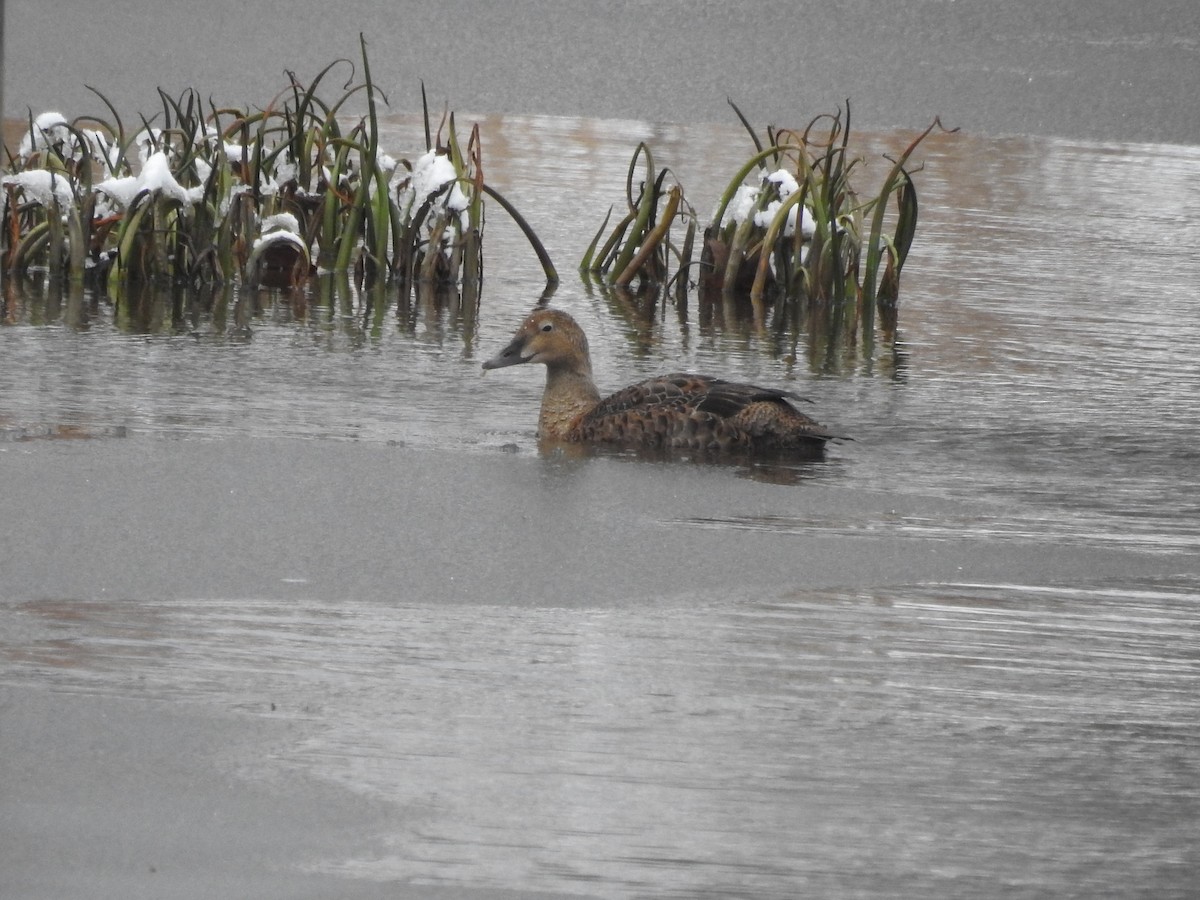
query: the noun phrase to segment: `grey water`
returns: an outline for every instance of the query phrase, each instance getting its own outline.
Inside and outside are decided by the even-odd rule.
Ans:
[[[619,202],[633,146],[646,139],[704,218],[748,147],[739,129],[508,115],[483,122],[487,175],[533,223],[565,276],[551,302],[575,313],[587,330],[602,388],[667,370],[707,370],[797,390],[820,421],[851,436],[819,464],[711,467],[604,456],[576,460],[540,456],[533,436],[541,373],[479,370],[543,289],[537,262],[501,212],[488,212],[485,289],[477,315],[429,301],[374,324],[358,298],[330,306],[313,294],[247,296],[244,328],[199,309],[137,321],[95,295],[47,303],[43,286],[6,284],[0,354],[0,476],[12,498],[22,453],[55,453],[82,480],[91,447],[221,447],[281,441],[392,451],[396,482],[446,466],[456,486],[412,488],[428,537],[398,583],[313,582],[295,559],[296,594],[199,582],[181,591],[64,595],[25,589],[0,598],[0,681],[114,696],[146,696],[296,719],[304,737],[232,768],[246,779],[299,770],[401,810],[396,827],[360,854],[313,860],[313,870],[382,881],[617,897],[1186,897],[1200,872],[1200,449],[1200,180],[1200,150],[1187,146],[940,135],[920,152],[920,227],[903,279],[896,341],[832,346],[725,309],[707,317],[668,301],[643,309],[577,279],[572,269],[609,205]],[[868,181],[912,135],[886,133],[861,138]],[[417,151],[416,124],[394,120],[384,143],[394,156]],[[482,538],[468,524],[487,515],[504,524]],[[8,556],[32,545],[7,526]],[[447,545],[459,525],[480,544]]]

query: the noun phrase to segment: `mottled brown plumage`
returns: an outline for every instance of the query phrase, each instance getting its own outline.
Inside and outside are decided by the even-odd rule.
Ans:
[[[541,363],[547,366],[547,379],[539,420],[539,438],[558,441],[607,443],[630,447],[649,447],[720,453],[779,453],[819,458],[826,442],[836,436],[794,408],[788,399],[800,399],[790,392],[690,374],[670,374],[638,383],[602,399],[594,383],[586,336],[572,317],[558,310],[537,309],[525,319],[506,348],[482,365],[486,370],[526,363]]]

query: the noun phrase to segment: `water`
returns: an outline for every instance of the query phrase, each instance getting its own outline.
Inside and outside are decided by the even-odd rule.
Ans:
[[[1196,290],[1200,261],[1188,250],[1200,237],[1200,202],[1193,184],[1200,152],[1181,146],[1082,144],[1044,139],[989,140],[950,135],[930,139],[918,179],[923,215],[903,284],[899,342],[864,359],[805,352],[806,335],[799,335],[799,362],[790,363],[791,341],[742,321],[725,328],[665,308],[647,316],[578,283],[572,270],[608,206],[619,200],[633,146],[645,139],[677,174],[703,217],[746,151],[746,138],[736,129],[511,116],[484,121],[488,174],[537,228],[565,278],[553,301],[580,317],[590,337],[600,386],[614,388],[647,375],[689,367],[790,386],[817,401],[811,413],[857,440],[837,448],[835,468],[858,486],[1030,503],[1053,534],[1105,531],[1161,549],[1195,549],[1200,508],[1196,399],[1200,387]],[[541,378],[528,370],[481,376],[480,367],[542,293],[541,270],[515,228],[496,209],[488,219],[488,280],[478,322],[467,326],[447,309],[424,304],[374,330],[357,314],[264,294],[248,331],[198,315],[123,324],[100,300],[76,319],[19,298],[11,306],[3,333],[4,434],[14,437],[64,426],[186,436],[274,435],[388,441],[429,449],[531,446]],[[873,164],[862,177],[880,177],[909,136],[868,139],[860,150]],[[421,143],[415,122],[394,125],[389,148],[401,154]]]
[[[146,696],[295,719],[305,736],[265,757],[237,760],[238,775],[267,782],[279,770],[303,772],[400,808],[399,824],[368,853],[312,861],[313,869],[358,878],[615,897],[1189,897],[1200,867],[1200,638],[1196,626],[1200,584],[1200,366],[1194,353],[1200,337],[1200,150],[1188,147],[944,136],[930,139],[918,183],[923,215],[902,286],[899,340],[868,354],[811,352],[745,320],[718,325],[666,306],[646,315],[577,282],[571,270],[609,204],[617,201],[633,145],[646,138],[704,215],[747,146],[736,129],[514,117],[484,123],[487,174],[539,230],[565,278],[553,301],[577,314],[588,331],[602,387],[690,367],[788,386],[813,399],[816,418],[853,436],[820,465],[706,470],[622,459],[540,460],[533,441],[540,373],[478,371],[541,291],[537,263],[499,211],[489,215],[487,284],[476,323],[432,305],[373,330],[359,317],[268,295],[246,330],[220,327],[204,315],[131,327],[94,298],[85,317],[48,311],[34,295],[10,301],[0,334],[1,468],[38,436],[91,435],[104,445],[280,439],[377,445],[551,488],[527,496],[570,506],[586,539],[557,579],[490,551],[471,563],[466,595],[444,603],[422,577],[384,597],[343,591],[213,596],[199,583],[188,597],[3,596],[0,682],[114,696]],[[634,571],[589,595],[568,570],[627,553],[641,546]],[[566,547],[515,516],[498,547]],[[469,518],[488,513],[498,487],[462,474]],[[868,156],[902,149],[906,135],[868,137]],[[417,145],[411,122],[389,131],[395,152]],[[464,562],[429,538],[433,569]]]
[[[402,606],[353,602],[43,603],[27,611],[54,622],[61,640],[40,645],[26,663],[84,691],[131,691],[179,701],[204,695],[266,715],[264,704],[318,726],[309,738],[272,759],[246,762],[251,778],[285,765],[313,768],[357,791],[401,804],[403,822],[375,853],[322,865],[360,877],[563,890],[608,896],[1181,896],[1197,864],[1196,826],[1200,797],[1196,768],[1194,581],[1158,585],[1043,588],[1001,584],[895,588],[858,594],[796,592],[765,601],[668,600],[627,610]]]

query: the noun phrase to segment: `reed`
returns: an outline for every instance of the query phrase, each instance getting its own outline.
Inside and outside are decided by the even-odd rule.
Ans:
[[[592,241],[585,251],[580,264],[580,272],[621,288],[627,288],[636,281],[645,286],[662,284],[669,280],[671,260],[676,260],[676,274],[688,271],[696,226],[696,215],[684,197],[683,190],[667,168],[656,170],[651,149],[644,141],[636,148],[628,168],[625,187],[626,211],[604,238],[613,211],[611,207]],[[683,245],[678,245],[672,240],[671,229],[678,223],[685,231]],[[642,175],[639,180],[639,161]]]
[[[523,217],[484,181],[482,137],[476,125],[461,139],[452,113],[445,116],[433,144],[426,105],[427,153],[413,161],[392,159],[380,146],[379,108],[388,100],[372,78],[366,40],[360,35],[360,65],[335,59],[307,85],[288,72],[289,83],[261,110],[208,108],[192,88],[175,97],[159,90],[160,108],[131,133],[107,98],[93,89],[108,111],[108,120],[90,115],[70,123],[55,113],[30,118],[28,134],[0,177],[4,192],[0,264],[14,273],[43,269],[54,276],[86,281],[116,294],[132,284],[189,285],[238,282],[251,286],[292,288],[316,273],[352,273],[358,286],[399,282],[405,290],[424,280],[457,285],[476,303],[482,282],[485,201],[490,198],[511,215],[528,238],[551,285],[558,279],[549,255]],[[320,92],[331,71],[343,64],[359,72],[331,103]],[[356,122],[344,114],[349,101],[364,98],[366,111]]]
[[[854,183],[865,160],[850,154],[850,107],[816,117],[802,130],[768,128],[763,140],[733,101],[729,103],[752,140],[754,151],[733,173],[720,196],[713,216],[703,231],[698,284],[701,304],[748,300],[761,323],[768,302],[827,304],[833,311],[825,319],[852,330],[862,327],[865,339],[873,331],[876,308],[886,327],[894,328],[900,276],[916,231],[919,208],[909,160],[919,144],[942,123],[936,118],[893,163],[877,192],[863,197]],[[636,148],[627,173],[625,210],[610,228],[615,210],[610,207],[579,265],[585,276],[600,278],[612,287],[626,287],[637,278],[649,286],[667,280],[667,262],[677,259],[676,303],[686,306],[697,219],[678,183],[668,183],[669,169],[656,170],[651,149],[643,142]],[[669,231],[677,222],[687,225],[683,241],[677,248]]]
[[[815,117],[803,131],[768,129],[766,142],[761,142],[739,110],[737,114],[752,136],[757,150],[730,181],[705,234],[705,259],[711,275],[706,285],[727,294],[745,293],[754,304],[763,303],[769,293],[788,301],[807,300],[846,306],[848,314],[861,320],[864,333],[872,327],[875,308],[886,310],[893,323],[901,273],[916,231],[918,212],[916,189],[908,165],[913,152],[932,131],[943,128],[938,118],[916,137],[890,168],[876,194],[862,197],[851,179],[866,160],[850,156],[850,107],[848,101],[844,110]],[[889,216],[893,199],[897,208]]]

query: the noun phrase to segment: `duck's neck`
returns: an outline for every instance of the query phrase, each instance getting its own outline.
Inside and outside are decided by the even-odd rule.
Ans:
[[[540,438],[548,440],[567,440],[571,430],[581,417],[595,407],[600,400],[600,396],[592,378],[590,363],[568,367],[547,366],[547,379],[540,412],[538,434]]]

